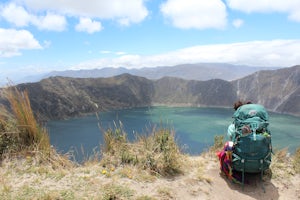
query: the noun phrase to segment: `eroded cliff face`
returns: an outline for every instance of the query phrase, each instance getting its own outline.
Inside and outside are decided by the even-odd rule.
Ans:
[[[300,116],[300,65],[292,67],[276,70],[260,71],[241,79],[232,82],[235,88],[238,97],[242,99],[248,99],[254,102],[264,105],[267,109],[275,112],[292,114]]]
[[[233,87],[231,83],[223,80],[217,79],[206,81],[190,81],[177,78],[165,77],[154,82],[155,89],[154,96],[151,103],[159,104],[180,105],[201,106],[205,106],[226,107],[232,104],[236,99],[236,95]]]
[[[43,119],[61,119],[99,111],[157,105],[174,105],[197,106],[226,107],[231,107],[237,99],[247,100],[264,105],[267,109],[275,112],[284,113],[300,116],[300,65],[295,67],[257,72],[244,78],[231,82],[218,79],[214,79],[206,81],[187,80],[171,77],[165,77],[155,81],[141,77],[125,74],[109,78],[77,78],[55,77],[48,78],[36,83],[30,83],[18,85],[19,90],[28,90],[33,110]],[[4,100],[0,98],[0,103],[5,104]]]

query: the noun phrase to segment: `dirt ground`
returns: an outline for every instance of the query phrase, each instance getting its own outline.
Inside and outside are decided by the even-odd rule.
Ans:
[[[171,178],[167,178],[150,175],[142,171],[126,166],[121,166],[116,169],[107,169],[96,163],[84,166],[78,166],[65,169],[58,169],[54,170],[46,167],[35,166],[29,165],[27,161],[15,163],[16,162],[3,162],[0,167],[0,200],[13,199],[135,199],[140,200],[159,199],[198,200],[285,200],[295,200],[300,199],[300,175],[298,174],[286,177],[280,176],[269,178],[264,178],[264,182],[260,180],[260,174],[256,175],[246,175],[247,182],[243,188],[241,184],[234,183],[226,178],[219,170],[219,163],[215,157],[208,156],[199,156],[195,157],[187,157],[183,174]]]
[[[215,159],[211,159],[207,161],[203,171],[205,176],[201,181],[197,176],[197,168],[192,167],[190,171],[184,175],[170,180],[166,179],[160,179],[149,185],[136,188],[143,193],[149,192],[145,188],[150,187],[150,191],[155,191],[156,187],[164,186],[170,189],[169,196],[165,197],[165,199],[199,199],[222,200],[263,200],[291,200],[291,199],[295,200],[300,199],[300,175],[292,176],[286,179],[276,178],[266,178],[265,176],[262,182],[260,174],[246,174],[245,178],[247,182],[244,187],[240,184],[232,182],[219,171],[219,164]],[[195,157],[191,158],[191,163],[205,162],[203,157]],[[151,194],[155,197],[155,192]],[[162,197],[157,196],[159,200]]]

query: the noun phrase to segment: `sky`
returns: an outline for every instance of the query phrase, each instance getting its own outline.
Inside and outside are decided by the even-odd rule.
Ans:
[[[187,63],[200,63],[213,62],[255,66],[274,67],[289,67],[300,63],[300,0],[125,0],[11,0],[0,0],[0,81],[6,79],[12,80],[27,76],[44,73],[56,70],[60,71],[70,69],[90,69],[108,67],[140,68],[145,67],[170,66]]]

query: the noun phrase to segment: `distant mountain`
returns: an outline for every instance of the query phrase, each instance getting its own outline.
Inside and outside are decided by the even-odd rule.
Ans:
[[[116,76],[121,74],[128,73],[131,71],[135,71],[124,68],[120,67],[121,68],[107,68],[97,69],[79,70],[73,70],[57,71],[53,71],[47,74],[45,74],[43,78],[46,78],[56,76],[68,77],[77,78],[104,78]]]
[[[156,80],[152,80],[138,76],[128,74],[124,74],[108,78],[83,78],[53,77],[45,79],[39,82],[22,84],[16,86],[22,90],[27,90],[29,93],[32,107],[35,112],[45,119],[61,119],[104,110],[140,107],[158,105],[171,105],[225,107],[232,107],[233,103],[238,99],[247,100],[257,103],[263,104],[267,109],[275,112],[284,113],[300,116],[300,65],[294,67],[272,70],[259,71],[240,79],[232,81],[227,81],[219,79],[213,79],[205,81],[189,80],[171,77],[166,77]]]
[[[272,68],[257,67],[253,67],[241,65],[234,65],[222,63],[200,63],[198,64],[185,64],[173,66],[166,66],[136,69],[116,68],[108,68],[85,70],[77,70],[55,71],[45,75],[43,78],[46,78],[54,76],[58,76],[78,78],[90,78],[109,77],[116,76],[121,74],[126,73],[151,79],[156,80],[166,76],[171,77],[175,77],[184,79],[189,80],[204,80],[217,79],[228,80],[228,81],[237,79],[253,73],[257,71]]]

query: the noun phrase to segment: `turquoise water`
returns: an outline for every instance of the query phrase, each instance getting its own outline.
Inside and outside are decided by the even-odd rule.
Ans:
[[[233,109],[217,108],[165,107],[152,107],[150,108],[142,108],[128,109],[99,113],[97,118],[95,114],[83,117],[66,120],[56,121],[51,121],[47,124],[50,135],[51,144],[55,146],[59,152],[65,153],[69,151],[75,152],[76,158],[80,160],[83,156],[88,157],[94,151],[100,150],[103,141],[102,134],[102,130],[98,127],[98,123],[105,130],[110,127],[113,128],[115,123],[121,121],[129,139],[133,140],[137,134],[149,134],[154,127],[167,127],[175,130],[176,139],[183,151],[192,155],[199,154],[213,144],[214,136],[219,135],[226,135],[228,125],[232,122]],[[294,152],[296,148],[300,146],[300,118],[287,115],[269,113],[270,117],[270,128],[272,135],[272,141],[274,148],[280,149],[288,146],[289,151]]]

